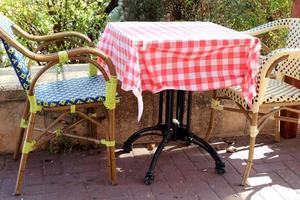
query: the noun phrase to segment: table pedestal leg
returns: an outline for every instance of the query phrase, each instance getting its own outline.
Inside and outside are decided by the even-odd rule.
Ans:
[[[142,137],[147,136],[153,135],[162,136],[165,128],[164,129],[163,125],[156,125],[156,126],[144,128],[136,132],[132,135],[125,141],[123,146],[123,150],[125,153],[129,153],[132,149],[132,146],[135,141]],[[152,132],[154,131],[159,131],[162,133]]]
[[[217,153],[214,148],[210,145],[204,140],[195,135],[196,134],[190,133],[185,139],[186,141],[197,145],[205,150],[212,156],[215,161],[215,166],[216,172],[217,174],[221,174],[225,173],[225,163],[223,162],[222,161]]]
[[[162,123],[163,105],[163,94],[161,91],[159,98],[159,115],[158,124],[154,126],[150,127],[144,128],[136,132],[129,137],[124,143],[123,148],[123,152],[128,153],[132,150],[132,146],[135,141],[142,137],[147,136],[153,135],[154,136],[164,136],[167,129],[167,125]],[[160,133],[157,132],[159,131]]]
[[[176,115],[173,119],[174,101],[174,91],[169,89],[166,93],[166,97],[165,114],[164,123],[163,120],[162,113],[164,96],[162,92],[160,93],[159,108],[159,121],[157,125],[152,127],[148,127],[140,130],[136,132],[131,136],[127,140],[124,144],[123,148],[125,152],[131,152],[133,143],[138,139],[142,137],[152,135],[156,135],[163,136],[163,138],[159,145],[154,154],[148,170],[145,177],[144,182],[148,185],[152,183],[154,179],[154,170],[159,157],[163,150],[170,140],[176,141],[177,140],[185,141],[188,144],[193,144],[197,145],[207,151],[211,155],[215,162],[215,168],[217,174],[221,174],[225,173],[225,163],[223,163],[219,156],[212,146],[205,141],[194,134],[190,130],[191,121],[192,99],[192,92],[188,92],[188,98],[186,120],[186,125],[183,124],[184,119],[185,101],[185,91],[177,91],[176,110]]]
[[[168,131],[164,136],[157,149],[152,159],[148,170],[145,177],[144,182],[145,184],[149,185],[153,182],[154,178],[154,170],[156,166],[157,161],[161,153],[164,148],[168,143],[172,135],[171,131]]]

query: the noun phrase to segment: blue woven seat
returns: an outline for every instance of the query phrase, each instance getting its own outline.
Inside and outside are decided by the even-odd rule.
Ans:
[[[35,90],[35,94],[37,98],[37,104],[46,107],[66,106],[73,105],[77,105],[81,104],[90,103],[103,102],[105,99],[105,79],[101,76],[96,76],[94,77],[87,77],[77,78],[50,83],[37,86]]]

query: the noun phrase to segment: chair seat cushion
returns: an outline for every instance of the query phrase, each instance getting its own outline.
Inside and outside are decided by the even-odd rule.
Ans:
[[[263,104],[268,103],[276,103],[289,102],[293,102],[300,101],[300,89],[285,83],[284,82],[273,79],[269,79],[268,84],[265,95],[263,100]],[[218,90],[218,95],[221,96],[226,96],[235,101],[241,105],[246,109],[248,108],[246,102],[242,96],[241,89],[239,86],[235,86],[237,87],[233,87],[225,89]],[[256,96],[253,100],[254,101],[258,100]]]
[[[66,106],[82,104],[89,103],[103,102],[105,99],[105,79],[101,76],[96,76],[94,77],[88,77],[76,78],[68,80],[64,80],[46,84],[38,85],[35,90],[35,94],[37,99],[37,104],[46,107]]]

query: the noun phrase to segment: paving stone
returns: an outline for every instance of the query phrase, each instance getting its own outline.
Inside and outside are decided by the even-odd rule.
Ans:
[[[273,162],[269,163],[265,163],[255,164],[253,166],[256,172],[268,172],[280,170],[283,170],[287,168],[282,162]]]
[[[62,193],[44,194],[40,194],[32,196],[30,195],[22,195],[23,200],[76,200],[87,200],[92,199],[88,193],[86,192],[80,192],[72,191],[74,192]]]
[[[300,176],[300,162],[297,160],[291,160],[293,161],[288,161],[284,162],[284,165],[292,171],[299,176]]]
[[[170,193],[166,193],[158,195],[156,195],[156,199],[161,200],[197,200],[199,199],[197,195],[193,193],[189,192],[183,192],[185,193],[179,192],[174,192]]]
[[[213,200],[220,200],[220,199],[213,189],[212,189],[206,181],[199,181],[199,180],[188,184],[189,190],[191,190],[197,195],[200,200],[204,200],[208,199]]]
[[[104,173],[99,170],[95,170],[93,171],[83,172],[81,173],[75,174],[79,176],[79,179],[76,179],[85,183],[86,187],[89,187],[91,185],[104,185],[108,183],[108,177],[107,173]]]
[[[13,179],[5,178],[7,179],[2,179],[2,182],[0,190],[0,199],[5,199],[9,197],[12,197],[14,192],[15,183],[16,183],[15,181],[17,180]]]
[[[1,156],[3,157],[0,157],[0,171],[4,170],[5,164],[5,156]]]
[[[273,145],[272,147],[268,145],[273,151],[273,152],[283,154],[287,154],[285,153],[292,155],[290,154],[299,155],[299,151],[300,149],[294,146],[291,146],[285,145],[285,147],[281,148],[283,147],[279,147],[276,145],[277,146]]]
[[[47,194],[61,194],[68,193],[70,194],[74,192],[81,192],[83,193],[87,191],[83,183],[79,182],[70,182],[72,183],[58,184],[46,184],[30,185],[26,186],[25,184],[23,191],[23,194],[29,196]]]
[[[258,194],[264,198],[265,199],[279,200],[283,200],[284,198],[271,186],[267,186],[263,187],[260,191],[259,189]]]
[[[207,161],[207,157],[203,154],[205,152],[199,148],[194,146],[194,148],[189,148],[185,150],[182,150],[185,152],[189,159],[190,160],[193,162],[197,162],[197,161],[201,162],[205,160]]]
[[[75,164],[75,163],[72,165],[64,165],[63,167],[63,171],[66,173],[75,173],[86,172],[96,170],[104,170],[107,168],[104,166],[99,165],[101,164],[96,163],[82,164],[84,163]]]
[[[282,170],[277,170],[276,172],[285,182],[289,184],[291,188],[295,189],[299,189],[300,187],[300,177],[292,171],[289,169],[286,169]]]
[[[79,174],[64,174],[60,175],[55,175],[47,176],[43,176],[43,184],[66,184],[74,182],[78,182],[80,179],[78,178],[80,178]]]
[[[150,188],[148,186],[148,189],[131,189],[131,194],[134,200],[142,200],[140,199],[147,200],[154,200],[156,199],[154,194],[152,192]]]
[[[244,188],[240,186],[241,180],[242,180],[241,175],[231,164],[232,163],[227,162],[226,165],[226,173],[222,174],[222,175],[228,184],[233,188],[236,193],[238,193],[241,198],[243,197],[241,196],[245,197],[244,190]]]
[[[284,162],[293,160],[296,159],[291,156],[292,155],[286,154],[271,153],[267,155],[266,158],[261,159],[263,160],[263,161],[268,163],[273,162]]]
[[[193,163],[184,152],[180,151],[178,152],[177,153],[172,155],[171,157],[173,161],[173,162],[179,170],[183,173],[186,171],[193,170],[197,169],[196,168],[196,167]]]
[[[254,189],[252,188],[253,189],[248,189],[238,193],[239,196],[243,199],[259,200],[267,200],[263,198],[258,192],[260,190],[258,187]]]
[[[18,169],[17,171],[17,169],[9,170],[11,169],[6,169],[1,171],[0,172],[0,178],[4,178],[2,179],[9,178],[16,178],[17,176]]]
[[[277,184],[272,184],[272,188],[283,198],[287,200],[292,199],[300,199],[300,194],[299,194],[294,190],[293,189],[285,180],[276,173],[274,172],[270,172],[272,173],[268,173],[268,174],[272,180],[272,183],[276,183]]]
[[[63,173],[62,160],[61,162],[60,158],[48,158],[43,160],[43,172],[44,176],[45,176],[62,175]]]
[[[19,166],[19,161],[18,161],[11,159],[6,159],[4,169],[7,170],[18,170]]]
[[[133,198],[129,190],[125,188],[121,188],[117,186],[105,186],[93,185],[95,186],[90,186],[87,190],[92,199],[98,200],[109,200],[126,199],[130,200],[133,199]]]
[[[154,195],[158,195],[166,193],[170,193],[173,192],[170,185],[165,181],[161,180],[162,181],[156,181],[150,185],[152,191]]]
[[[167,180],[170,180],[178,178],[183,180],[184,178],[181,173],[181,172],[174,163],[172,159],[170,157],[170,161],[167,163],[165,163],[165,160],[160,162],[159,164],[159,168],[165,176]]]
[[[213,176],[209,179],[207,181],[210,186],[211,187],[213,191],[215,191],[219,198],[220,197],[222,199],[241,199],[235,192],[232,187],[228,184],[224,178],[224,177],[218,175],[214,175],[216,176]]]
[[[43,176],[42,169],[38,169],[38,168],[34,170],[30,169],[26,170],[25,172],[24,181],[24,185],[29,185],[42,184],[43,182],[43,178],[44,178]]]
[[[189,146],[170,144],[160,156],[155,169],[155,181],[150,185],[145,185],[143,182],[154,152],[142,147],[134,148],[133,152],[124,154],[118,154],[117,158],[118,186],[111,186],[107,177],[107,162],[105,149],[91,151],[62,154],[51,154],[43,151],[31,153],[29,159],[25,175],[23,194],[18,197],[13,196],[19,162],[13,161],[10,156],[0,156],[0,200],[54,200],[66,200],[70,199],[89,200],[135,200],[146,199],[151,200],[186,199],[191,200],[195,199],[199,200],[243,199],[247,200],[286,199],[300,199],[300,149],[299,145],[300,139],[284,140],[279,143],[273,143],[270,137],[259,136],[255,150],[255,158],[252,172],[249,179],[250,187],[243,187],[239,185],[243,174],[248,154],[247,143],[249,138],[245,137],[238,139],[235,145],[239,151],[232,153],[218,152],[226,165],[226,173],[222,175],[217,175],[214,168],[215,164],[213,159],[204,151],[193,145]]]

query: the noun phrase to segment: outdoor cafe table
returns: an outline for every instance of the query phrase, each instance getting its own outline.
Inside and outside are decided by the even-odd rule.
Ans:
[[[107,25],[99,41],[99,48],[111,58],[116,67],[117,77],[121,82],[121,88],[126,91],[132,91],[138,100],[138,120],[141,116],[143,111],[142,91],[160,92],[158,125],[142,129],[131,135],[124,144],[124,151],[130,151],[134,142],[142,136],[153,135],[161,135],[163,138],[153,157],[148,171],[145,177],[145,184],[151,184],[154,178],[154,169],[159,156],[168,141],[178,139],[198,145],[205,150],[214,158],[217,173],[225,173],[225,166],[214,149],[206,142],[190,131],[192,96],[193,91],[206,91],[240,85],[242,89],[242,93],[251,108],[252,99],[256,94],[256,81],[255,77],[258,69],[258,60],[260,48],[260,41],[256,38],[210,22],[115,22]],[[188,91],[188,102],[186,118],[186,123],[184,123],[185,101],[185,91]],[[173,100],[175,91],[177,95],[176,101]],[[165,112],[162,111],[165,106]]]

